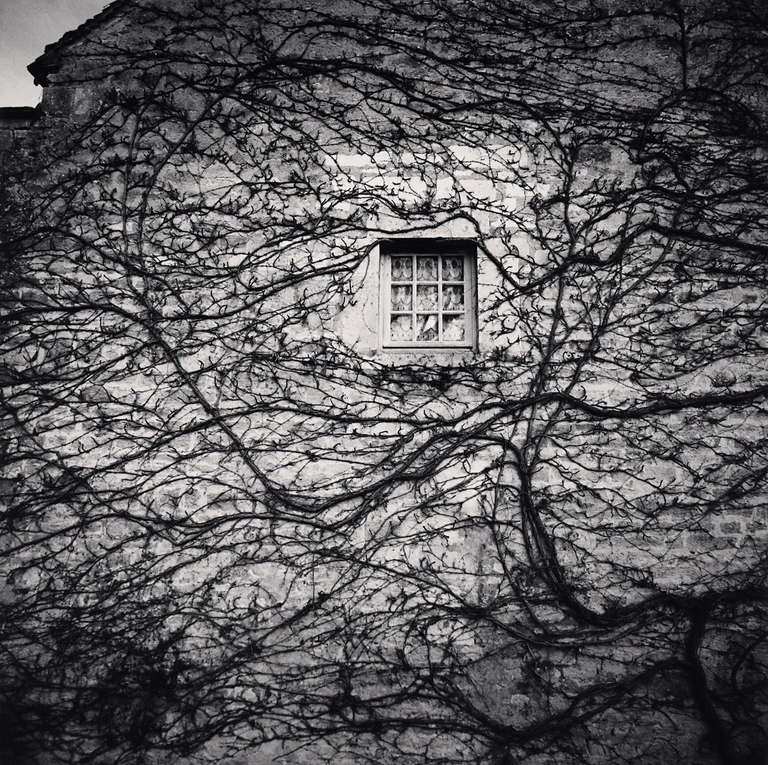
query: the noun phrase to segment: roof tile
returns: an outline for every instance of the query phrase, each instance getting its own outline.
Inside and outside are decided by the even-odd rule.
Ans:
[[[81,24],[76,28],[67,32],[57,41],[46,46],[43,53],[26,68],[33,75],[35,84],[47,85],[47,75],[58,70],[63,52],[66,48],[82,39],[102,25],[112,19],[122,10],[131,4],[134,0],[113,0],[101,11]]]

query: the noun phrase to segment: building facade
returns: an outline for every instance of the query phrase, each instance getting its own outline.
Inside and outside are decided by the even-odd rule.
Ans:
[[[5,166],[24,167],[24,183],[7,183],[4,383],[4,705],[15,732],[6,749],[29,762],[426,763],[762,763],[767,746],[768,636],[766,629],[766,295],[764,17],[754,4],[583,2],[287,3],[120,0],[45,50],[29,69],[45,90],[38,116]]]

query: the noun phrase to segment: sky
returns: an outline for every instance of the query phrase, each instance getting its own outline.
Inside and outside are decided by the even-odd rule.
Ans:
[[[33,85],[33,78],[25,68],[43,52],[46,45],[56,41],[66,32],[73,29],[107,5],[110,0],[0,0],[0,106],[35,106],[42,96],[42,88]]]

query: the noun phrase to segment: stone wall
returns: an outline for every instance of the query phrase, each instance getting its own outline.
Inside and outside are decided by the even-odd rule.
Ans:
[[[98,37],[70,46],[47,77],[37,141],[39,209],[18,305],[32,308],[13,324],[7,345],[10,539],[3,559],[12,654],[41,680],[30,697],[83,711],[57,744],[77,761],[94,729],[103,759],[129,745],[149,761],[185,761],[206,752],[218,762],[467,762],[727,762],[730,751],[759,762],[764,689],[739,708],[746,670],[764,679],[765,463],[763,267],[748,255],[761,203],[724,189],[760,151],[754,144],[651,109],[675,90],[677,59],[663,42],[614,44],[622,26],[587,16],[592,51],[541,28],[551,53],[536,63],[528,31],[511,18],[495,34],[461,4],[441,9],[433,25],[393,9],[348,3],[327,17],[286,7],[163,3],[111,20]],[[399,238],[462,239],[477,244],[477,348],[397,353],[381,348],[379,243]],[[718,239],[698,218],[679,182],[716,223]],[[694,220],[701,242],[672,232]],[[703,83],[716,51],[698,62]],[[719,161],[724,168],[715,181],[704,176]]]

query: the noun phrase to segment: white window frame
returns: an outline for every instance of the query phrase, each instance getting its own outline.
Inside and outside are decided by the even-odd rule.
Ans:
[[[379,281],[380,313],[379,333],[381,349],[389,350],[472,350],[477,348],[477,266],[476,244],[470,240],[440,239],[401,239],[387,240],[379,243],[379,263],[380,277]],[[415,330],[417,313],[438,315],[438,332],[442,336],[443,320],[444,315],[463,315],[465,332],[464,340],[407,341],[390,339],[391,318],[393,313],[391,303],[391,257],[413,257],[411,280],[412,303],[410,311],[402,313],[412,315],[412,326]],[[462,313],[446,311],[440,303],[443,284],[442,261],[441,256],[463,257],[463,282],[454,282],[464,284],[464,307]],[[438,275],[435,283],[438,288],[438,305],[435,311],[418,311],[416,305],[418,280],[415,260],[416,256],[435,256],[438,262]]]

